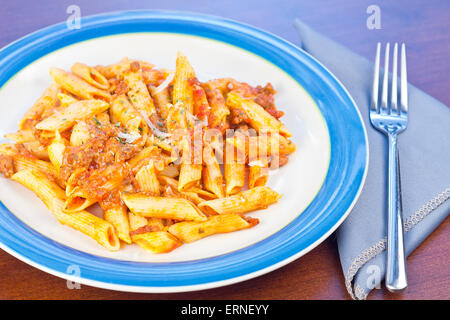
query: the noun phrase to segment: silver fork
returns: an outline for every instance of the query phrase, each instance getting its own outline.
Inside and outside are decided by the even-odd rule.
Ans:
[[[393,53],[393,65],[391,85],[391,98],[388,104],[388,92],[389,56],[390,46],[388,42],[385,49],[384,71],[381,98],[381,103],[378,104],[380,51],[381,43],[378,43],[375,61],[371,105],[370,103],[370,119],[372,126],[386,135],[389,143],[388,170],[388,212],[387,247],[387,265],[385,283],[388,290],[392,292],[397,292],[407,287],[406,264],[405,257],[402,212],[401,192],[399,170],[399,159],[397,145],[397,136],[406,129],[408,121],[408,105],[406,59],[405,44],[401,45],[400,80],[400,100],[398,104],[397,71],[398,43],[395,43]]]

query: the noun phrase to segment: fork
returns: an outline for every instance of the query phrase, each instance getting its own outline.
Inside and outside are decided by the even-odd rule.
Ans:
[[[407,288],[406,264],[405,257],[402,212],[400,177],[399,173],[400,167],[397,145],[397,136],[407,128],[408,118],[408,101],[407,86],[406,53],[404,42],[401,47],[400,78],[400,99],[398,102],[397,71],[398,43],[395,43],[393,51],[393,65],[391,85],[391,94],[389,103],[388,104],[389,60],[390,45],[388,42],[385,49],[384,70],[381,97],[381,102],[378,104],[380,51],[381,43],[378,43],[375,60],[372,94],[370,106],[370,119],[372,126],[387,136],[388,140],[389,153],[388,158],[388,211],[387,246],[387,267],[385,280],[385,284],[388,290],[392,292],[397,292]]]

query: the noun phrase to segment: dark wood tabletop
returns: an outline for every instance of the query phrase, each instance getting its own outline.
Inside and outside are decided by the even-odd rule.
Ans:
[[[239,1],[177,0],[165,1],[115,1],[70,0],[56,1],[47,0],[35,1],[2,1],[0,15],[0,47],[36,30],[67,19],[69,15],[65,10],[75,2],[80,7],[82,16],[110,11],[134,9],[164,9],[193,11],[218,15],[251,24],[276,34],[298,45],[299,39],[293,26],[294,19],[298,17],[319,31],[347,46],[360,54],[372,59],[376,41],[405,41],[408,45],[408,77],[410,82],[449,106],[450,94],[450,4],[449,0],[399,0],[395,1],[381,0],[343,0],[339,1],[325,0]],[[141,294],[112,291],[81,285],[80,289],[69,289],[66,281],[29,266],[0,249],[0,299],[204,299],[349,299],[345,286],[334,234],[311,252],[286,266],[257,278],[225,287],[194,292],[170,294]],[[391,294],[385,288],[375,290],[369,295],[368,299],[450,299],[450,222],[448,218],[408,257],[409,288],[401,294]],[[366,22],[368,17],[367,7],[375,3],[379,6],[381,14],[381,29],[368,30]]]

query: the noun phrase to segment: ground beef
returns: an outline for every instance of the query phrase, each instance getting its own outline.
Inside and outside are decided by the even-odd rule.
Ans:
[[[1,155],[0,153],[0,173],[4,175],[7,178],[11,177],[14,173],[14,161],[12,156],[5,155]]]

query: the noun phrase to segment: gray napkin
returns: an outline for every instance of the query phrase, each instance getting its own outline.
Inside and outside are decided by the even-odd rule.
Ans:
[[[365,299],[373,288],[378,288],[385,275],[387,220],[386,206],[387,192],[387,141],[384,135],[372,128],[368,114],[373,72],[373,63],[331,40],[316,32],[297,19],[295,24],[301,39],[303,49],[323,63],[344,85],[355,100],[361,112],[367,131],[369,143],[369,167],[366,182],[359,199],[351,213],[337,231],[337,240],[340,258],[347,289],[353,299]],[[435,99],[409,84],[409,122],[407,130],[400,135],[398,140],[403,202],[403,212],[406,252],[408,256],[450,213],[450,109]],[[415,68],[412,64],[407,68]],[[374,42],[374,57],[376,47]]]

